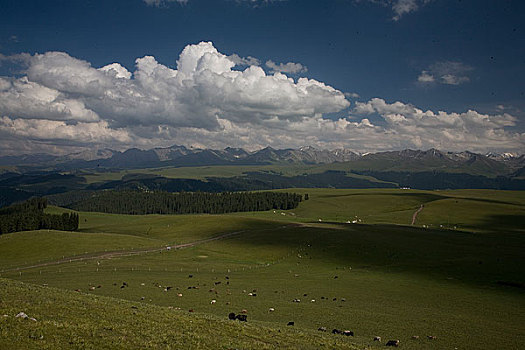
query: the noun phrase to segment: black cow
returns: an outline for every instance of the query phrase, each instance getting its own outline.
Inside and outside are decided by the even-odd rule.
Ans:
[[[289,321],[287,325],[290,326],[294,326],[294,321],[290,321],[290,323]]]
[[[243,315],[239,314],[240,315],[236,315],[236,319],[240,321],[247,322],[247,315]]]
[[[332,334],[341,334],[342,332],[342,331],[337,329],[333,329],[332,332]]]
[[[235,320],[236,318],[236,314],[232,312],[232,313],[229,314],[228,317],[230,320]]]
[[[389,340],[386,344],[386,346],[391,346],[398,347],[400,342],[399,340]]]
[[[319,326],[318,331],[326,332],[327,331],[326,327],[320,327]]]

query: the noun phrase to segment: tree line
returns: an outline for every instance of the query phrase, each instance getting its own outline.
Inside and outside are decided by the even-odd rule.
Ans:
[[[293,193],[275,192],[223,192],[219,193],[197,192],[182,192],[178,193],[160,192],[114,191],[94,192],[91,197],[72,204],[70,208],[81,211],[92,211],[108,213],[141,215],[148,214],[191,214],[200,213],[219,214],[232,212],[255,211],[263,211],[273,209],[286,210],[296,208],[302,199],[301,195]]]
[[[21,231],[45,229],[53,229],[58,230],[73,231],[78,229],[79,221],[79,216],[75,213],[63,213],[62,215],[54,214],[47,214],[43,212],[47,205],[47,198],[33,198],[23,202],[6,207],[0,209],[0,234]]]

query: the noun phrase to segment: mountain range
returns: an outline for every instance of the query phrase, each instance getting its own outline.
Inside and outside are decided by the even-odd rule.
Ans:
[[[175,166],[242,165],[285,164],[318,164],[349,163],[352,168],[364,170],[393,170],[404,171],[431,170],[456,172],[469,168],[471,172],[487,175],[510,175],[516,172],[522,173],[525,166],[525,156],[507,153],[501,154],[490,153],[485,155],[469,152],[446,152],[435,149],[423,150],[408,150],[360,154],[347,149],[323,150],[308,146],[297,149],[276,149],[269,147],[253,152],[248,152],[241,148],[227,148],[220,150],[190,148],[175,145],[170,147],[145,150],[132,148],[122,152],[109,149],[88,150],[63,156],[55,156],[47,154],[36,154],[17,156],[0,156],[0,166],[13,166],[43,168],[58,170],[111,168],[129,169],[138,168]]]

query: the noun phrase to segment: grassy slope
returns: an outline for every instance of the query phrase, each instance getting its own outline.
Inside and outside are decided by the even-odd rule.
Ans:
[[[424,208],[418,216],[416,222],[416,226],[422,227],[423,225],[437,228],[441,227],[451,229],[464,230],[470,232],[493,232],[497,231],[514,232],[522,232],[525,225],[525,198],[520,191],[470,190],[440,191],[431,191],[383,189],[349,190],[337,189],[293,189],[288,191],[304,194],[308,193],[311,199],[302,203],[297,209],[286,211],[246,213],[231,214],[238,216],[297,222],[316,222],[320,219],[324,222],[335,222],[344,223],[359,218],[363,224],[387,224],[410,225],[415,211],[423,204]]]
[[[523,328],[525,319],[521,311],[525,305],[520,289],[500,286],[493,282],[524,273],[517,263],[522,251],[509,249],[514,243],[523,246],[523,241],[510,243],[500,249],[507,254],[506,259],[497,263],[498,252],[491,249],[492,242],[484,240],[487,235],[454,237],[450,234],[417,230],[411,232],[379,230],[373,227],[356,231],[312,228],[288,227],[263,234],[253,233],[184,250],[107,260],[98,265],[93,261],[74,263],[26,271],[19,277],[16,272],[5,276],[33,283],[45,283],[51,286],[139,302],[143,296],[149,304],[178,307],[221,317],[232,311],[248,310],[250,321],[255,320],[275,329],[283,328],[288,321],[295,321],[296,327],[306,332],[314,332],[319,327],[352,329],[357,335],[352,341],[363,346],[369,344],[374,335],[400,339],[406,349],[481,348],[516,349],[525,342]],[[389,236],[396,236],[396,240],[385,247],[379,244]],[[432,342],[422,339],[427,335],[437,335],[439,340]],[[420,341],[410,340],[412,335],[421,335]],[[257,298],[247,295],[256,289]],[[302,303],[292,303],[293,298],[300,298]],[[102,286],[90,292],[89,286]],[[130,287],[120,288],[124,280]],[[172,290],[165,292],[165,286],[173,286]],[[267,312],[270,307],[277,309],[274,313]],[[477,264],[481,256],[484,264]],[[209,304],[213,298],[218,304]]]
[[[270,171],[286,176],[294,176],[304,174],[314,174],[332,170],[351,172],[352,170],[363,171],[367,170],[388,171],[438,171],[445,170],[452,173],[468,173],[474,175],[482,175],[492,177],[496,175],[506,175],[508,171],[504,164],[491,161],[487,163],[483,162],[476,162],[465,165],[456,165],[449,161],[423,160],[419,159],[411,162],[407,160],[401,161],[385,156],[363,158],[357,161],[325,164],[287,164],[253,165],[208,166],[186,167],[169,167],[126,170],[111,172],[95,172],[84,175],[88,184],[105,181],[120,180],[124,175],[137,173],[163,176],[169,178],[188,178],[204,180],[208,177],[226,177],[241,176],[247,172]],[[382,181],[369,177],[365,177],[372,181],[382,182]],[[348,175],[354,177],[360,177],[354,174]]]
[[[523,199],[520,192],[474,191],[437,192],[380,190],[307,190],[311,199],[295,210],[285,212],[247,213],[218,216],[157,216],[133,217],[81,212],[81,229],[85,232],[110,232],[119,237],[132,236],[165,242],[198,239],[241,228],[250,231],[236,237],[184,250],[107,260],[81,262],[24,271],[21,276],[17,273],[1,274],[6,277],[73,290],[137,301],[144,297],[146,303],[190,309],[222,319],[229,311],[249,310],[250,321],[256,320],[274,329],[283,327],[292,319],[303,332],[314,332],[320,326],[353,329],[357,335],[352,341],[363,346],[370,344],[373,336],[402,339],[403,348],[489,348],[516,349],[525,345],[525,319],[521,312],[524,307],[523,288],[507,286],[499,282],[525,285],[523,266],[524,241],[519,220],[512,222],[507,229],[490,232],[486,215],[509,213],[513,209],[516,217],[523,216]],[[386,225],[379,222],[405,223],[423,202],[426,206],[420,215],[426,214],[437,223],[446,216],[460,216],[461,208],[468,214],[463,220],[481,234]],[[14,255],[38,250],[38,243],[30,239],[23,244],[11,246]],[[354,212],[372,225],[340,225],[326,221],[344,222]],[[308,227],[285,226],[291,222],[306,222]],[[430,334],[439,336],[435,342],[422,339]],[[90,285],[102,285],[99,289],[88,291]],[[257,288],[257,298],[246,295]],[[414,333],[422,337],[417,341],[409,339]],[[164,286],[173,286],[172,291],[164,292]],[[124,280],[130,288],[119,288]],[[293,298],[300,298],[302,303],[292,303]],[[269,314],[268,307],[274,307],[277,311]],[[210,305],[210,299],[216,299],[218,304]],[[324,222],[317,222],[320,212]],[[186,289],[197,285],[200,289]]]
[[[251,349],[284,348],[318,349],[327,348],[356,349],[344,337],[335,338],[303,330],[286,329],[278,330],[266,327],[260,324],[250,322],[246,324],[228,320],[224,317],[190,314],[186,311],[176,310],[154,305],[98,296],[87,295],[58,289],[25,284],[0,278],[0,288],[3,292],[0,301],[0,349],[55,349],[60,348],[83,349],[98,349],[102,348],[125,349],[163,348],[168,349],[230,349],[236,348]],[[37,322],[13,317],[21,311],[35,318]]]
[[[347,171],[350,169],[344,163],[336,164],[306,165],[302,164],[282,165],[278,164],[270,165],[243,165],[221,166],[180,167],[174,167],[152,168],[125,170],[110,172],[93,172],[82,176],[86,179],[87,184],[109,181],[120,180],[126,175],[133,174],[157,175],[169,178],[205,180],[210,177],[230,177],[243,176],[248,172],[270,172],[286,176],[296,176],[306,174],[319,174],[331,170],[336,170]],[[348,173],[347,176],[355,178],[369,180],[373,182],[386,183],[372,177]]]
[[[65,257],[72,257],[97,252],[127,249],[138,249],[150,247],[160,246],[162,243],[155,239],[151,239],[139,237],[132,235],[122,235],[107,233],[90,234],[75,232],[68,232],[49,230],[42,230],[38,231],[20,232],[0,236],[0,270],[11,268],[18,266],[23,266],[56,260]]]

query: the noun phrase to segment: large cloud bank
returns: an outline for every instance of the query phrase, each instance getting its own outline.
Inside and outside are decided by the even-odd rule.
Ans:
[[[516,119],[507,114],[485,115],[472,111],[464,113],[426,112],[400,102],[389,104],[380,99],[357,103],[352,110],[343,92],[316,80],[305,78],[293,79],[273,68],[269,74],[258,65],[259,61],[252,57],[245,59],[233,54],[229,56],[220,53],[210,41],[184,47],[174,69],[160,63],[150,56],[138,58],[133,73],[116,62],[100,68],[92,67],[90,63],[61,52],[17,56],[13,58],[26,66],[22,77],[0,77],[0,146],[4,154],[44,151],[74,151],[87,147],[110,147],[120,149],[134,146],[144,148],[177,144],[217,148],[232,146],[256,149],[270,145],[277,148],[310,145],[325,148],[347,147],[361,152],[407,148],[426,148],[435,147],[454,150],[502,150],[523,151],[524,135],[505,129],[515,125]],[[335,120],[326,118],[331,112],[348,116]]]

